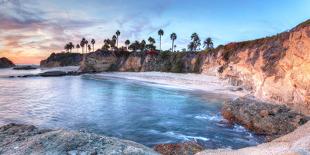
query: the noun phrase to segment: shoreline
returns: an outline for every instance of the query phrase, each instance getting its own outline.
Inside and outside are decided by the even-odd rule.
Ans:
[[[304,127],[305,125],[299,127],[291,133],[289,133],[278,138],[270,142],[260,144],[256,146],[252,147],[248,147],[237,150],[205,150],[197,154],[202,155],[207,154],[211,154],[215,152],[217,153],[221,153],[225,154],[228,153],[232,153],[236,152],[241,151],[241,153],[245,153],[242,151],[247,150],[252,150],[252,149],[256,150],[256,148],[259,149],[264,149],[265,147],[269,147],[270,144],[272,149],[278,142],[281,142],[281,139],[285,139],[285,137],[290,137],[288,136],[293,135],[300,134],[301,130],[304,132],[304,130],[308,131],[309,129],[309,123],[310,122],[306,123],[306,127]],[[90,75],[99,76],[103,76],[103,79],[105,75],[108,78],[120,78],[130,80],[136,80],[138,81],[147,83],[148,82],[150,83],[151,82],[146,80],[144,79],[140,79],[136,77],[131,78],[125,77],[121,77],[127,74],[151,74],[151,76],[154,76],[154,74],[158,74],[158,73],[162,74],[161,72],[145,72],[139,73],[135,72],[105,72],[107,73],[92,74]],[[299,142],[299,140],[293,139],[291,142],[289,138],[289,141],[286,141],[286,143],[295,143]],[[170,75],[176,75],[174,74],[180,75],[179,73],[163,73],[163,74]],[[155,84],[161,84],[165,85],[169,83],[161,82]],[[192,75],[196,76],[194,75],[203,76],[200,74],[193,74]],[[200,91],[208,92],[206,90],[200,89]],[[260,101],[260,99],[255,98],[255,100]],[[116,73],[117,75],[118,76],[114,76],[112,75]],[[168,76],[168,78],[171,78],[171,76]],[[196,91],[192,89],[191,91]],[[187,74],[187,75],[191,75],[192,74]],[[290,149],[288,148],[283,148],[286,149]],[[151,83],[154,82],[152,80]],[[146,79],[149,78],[148,76]],[[215,76],[214,76],[214,77],[218,78]],[[310,150],[305,150],[308,151]]]

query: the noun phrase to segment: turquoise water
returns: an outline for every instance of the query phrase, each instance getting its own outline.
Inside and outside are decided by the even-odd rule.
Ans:
[[[37,77],[31,78],[0,78],[0,124],[4,124],[13,122],[31,124],[46,128],[62,128],[76,130],[81,130],[131,140],[151,147],[156,144],[165,143],[176,143],[186,141],[196,141],[207,148],[240,148],[261,143],[261,138],[247,131],[243,128],[237,125],[229,125],[220,115],[220,108],[224,100],[223,95],[210,95],[205,92],[189,91],[179,89],[162,87],[155,84],[150,85],[145,83],[115,78],[102,78],[98,79],[91,75],[82,75],[84,76],[68,77],[46,78]]]

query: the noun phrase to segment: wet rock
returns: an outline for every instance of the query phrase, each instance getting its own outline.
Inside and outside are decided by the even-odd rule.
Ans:
[[[26,65],[28,66],[19,66],[12,68],[15,70],[34,70],[38,68],[34,66]]]
[[[289,133],[291,132],[301,125],[305,124],[309,119],[308,117],[301,114],[293,111],[287,107],[283,105],[277,105],[259,101],[251,98],[243,97],[245,98],[239,98],[235,100],[231,101],[225,103],[222,109],[222,114],[224,118],[234,123],[238,123],[255,132],[261,134],[268,135],[270,140]]]
[[[16,66],[15,65],[12,61],[5,57],[1,57],[3,58],[0,58],[0,68],[8,68]]]
[[[46,77],[54,77],[65,76],[68,74],[66,72],[62,71],[46,71],[48,72],[40,73],[39,76]]]
[[[173,144],[159,144],[154,147],[154,150],[162,154],[163,155],[193,155],[203,150],[203,147],[198,144],[194,142],[183,142],[185,143]]]
[[[39,129],[35,126],[27,125],[10,124],[0,127],[0,154],[7,155],[16,154],[20,155],[27,154],[94,154],[107,154],[120,155],[118,154],[127,155],[148,155],[159,154],[152,150],[142,145],[137,143],[125,140],[88,133],[83,133],[74,131],[56,130],[45,130]]]

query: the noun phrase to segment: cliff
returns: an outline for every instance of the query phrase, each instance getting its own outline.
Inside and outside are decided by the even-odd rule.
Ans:
[[[98,51],[94,53],[87,54],[83,59],[80,70],[84,72],[119,71],[156,71],[186,73],[199,73],[215,75],[225,79],[229,79],[233,85],[239,85],[250,91],[255,97],[265,100],[285,104],[297,111],[310,115],[310,19],[289,31],[278,34],[273,36],[255,40],[235,43],[230,43],[224,46],[220,46],[208,52],[192,52],[172,53],[162,52],[158,54],[133,53]]]
[[[3,57],[1,58],[0,59],[0,68],[5,68],[14,67],[15,65],[12,61],[7,58]]]
[[[236,43],[231,43],[225,46],[220,46],[209,54],[202,68],[202,73],[215,74],[223,78],[229,79],[234,85],[240,85],[249,90],[258,98],[286,104],[294,109],[307,114],[310,114],[310,19],[287,32],[284,32],[274,36],[256,40]]]
[[[40,67],[55,67],[72,66],[79,66],[82,59],[83,55],[79,53],[56,53],[58,54],[52,53],[46,60],[42,60],[40,63]]]
[[[157,54],[149,54],[142,52],[134,52],[132,53],[124,52],[102,51],[98,51],[93,53],[87,54],[83,59],[80,69],[83,72],[91,72],[114,71],[129,71],[133,72],[158,71],[164,72],[187,73],[196,73],[200,72],[205,58],[205,53],[186,52],[174,53],[164,52]]]

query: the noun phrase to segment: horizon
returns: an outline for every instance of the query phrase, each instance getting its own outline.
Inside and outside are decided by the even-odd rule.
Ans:
[[[0,0],[0,57],[7,57],[17,64],[37,64],[52,53],[56,52],[64,51],[63,47],[68,42],[78,43],[84,36],[89,42],[92,38],[96,39],[95,49],[101,48],[104,39],[109,38],[119,29],[121,33],[120,38],[120,46],[127,38],[132,42],[136,40],[140,41],[149,37],[155,38],[157,48],[159,38],[156,32],[160,29],[164,29],[164,34],[162,44],[163,50],[168,50],[171,45],[170,34],[174,32],[178,36],[176,42],[177,50],[185,49],[190,40],[190,35],[195,32],[199,34],[201,40],[205,40],[208,36],[212,38],[215,46],[232,42],[251,40],[277,34],[289,30],[300,23],[310,18],[310,1],[304,0],[292,2],[288,0],[277,2],[270,2],[266,0],[257,2],[251,0],[246,2],[242,0],[234,1],[223,0],[214,2],[198,0],[194,1],[161,0],[149,1],[130,1],[116,0],[112,2],[95,0],[90,2],[84,3],[72,0],[66,1],[61,1],[57,0],[47,1],[31,0],[26,3],[19,0]]]

